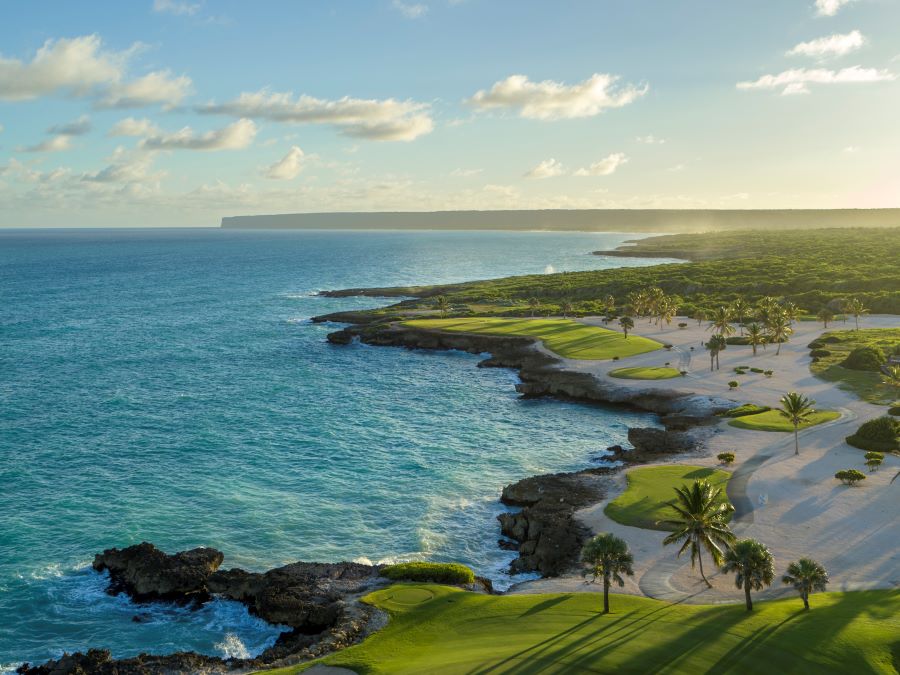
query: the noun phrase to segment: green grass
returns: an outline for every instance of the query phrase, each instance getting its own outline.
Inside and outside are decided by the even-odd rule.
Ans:
[[[727,423],[734,427],[759,431],[782,432],[793,432],[793,426],[789,420],[780,414],[779,410],[772,410],[762,413],[739,417],[731,420]],[[800,430],[840,418],[839,411],[817,411],[806,421],[800,425]]]
[[[811,364],[810,369],[816,376],[827,381],[837,383],[840,388],[852,392],[864,400],[876,404],[889,405],[899,398],[897,390],[884,384],[879,373],[862,371],[844,368],[840,365],[855,348],[866,346],[878,346],[888,355],[900,342],[900,328],[879,328],[881,329],[841,330],[833,330],[825,333],[814,342],[822,344],[820,348],[830,351],[830,355],[819,357],[818,361]]]
[[[681,375],[679,371],[670,367],[633,367],[629,368],[621,368],[610,371],[608,375],[615,378],[628,379],[651,380],[668,379],[678,377]]]
[[[605,512],[608,517],[622,524],[646,529],[667,530],[673,529],[659,522],[674,517],[672,511],[667,507],[674,499],[674,488],[691,484],[698,479],[707,479],[717,487],[723,488],[723,501],[728,499],[724,493],[724,488],[731,476],[729,472],[713,468],[687,465],[666,465],[630,469],[626,474],[627,488],[622,494],[606,506]]]
[[[610,359],[615,356],[624,357],[645,353],[661,348],[661,343],[632,334],[626,340],[622,333],[595,326],[590,326],[566,319],[511,319],[489,318],[462,318],[458,319],[426,319],[404,321],[404,325],[420,328],[497,335],[512,335],[539,338],[548,349],[566,358],[590,360]]]
[[[804,612],[799,598],[755,603],[753,612],[747,613],[742,605],[701,605],[671,604],[641,597],[612,595],[610,615],[599,614],[601,595],[590,593],[497,596],[471,593],[440,585],[392,586],[368,595],[366,601],[390,613],[390,624],[361,643],[320,660],[324,664],[352,669],[361,675],[450,674],[474,673],[494,675],[568,673],[642,674],[647,673],[800,673],[833,674],[895,673],[900,651],[900,592],[895,590],[816,594],[811,597],[811,611]],[[310,663],[276,671],[283,675],[309,668]]]

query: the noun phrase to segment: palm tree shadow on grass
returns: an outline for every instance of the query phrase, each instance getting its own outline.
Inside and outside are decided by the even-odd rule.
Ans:
[[[563,594],[565,595],[553,596],[533,606],[521,614],[519,618],[521,618],[539,613],[552,607],[568,600],[574,597],[570,594]]]

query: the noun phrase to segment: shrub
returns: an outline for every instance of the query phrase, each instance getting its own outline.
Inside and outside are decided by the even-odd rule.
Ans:
[[[841,341],[839,337],[833,335],[829,335],[829,336],[821,338],[821,343],[832,344],[838,343]]]
[[[744,367],[735,367],[733,371],[737,374],[746,374],[746,370],[748,370]]]
[[[673,345],[671,344],[665,344],[663,345],[666,350],[671,350],[673,347]]]
[[[811,357],[817,358],[826,357],[831,355],[831,351],[824,349],[813,349],[810,353]]]
[[[688,374],[687,371],[683,370],[681,371],[680,372],[681,376],[684,377]]]
[[[765,371],[763,369],[755,367],[751,367],[749,370],[753,373],[761,374]]]
[[[879,371],[881,366],[886,360],[883,352],[878,346],[865,346],[854,349],[841,364],[846,368],[855,370],[870,371]]]
[[[884,454],[880,452],[871,451],[865,453],[864,457],[866,460],[875,459],[884,460]]]
[[[879,458],[870,458],[872,459],[867,459],[865,463],[868,468],[870,472],[875,472],[879,468],[883,461],[883,459]]]
[[[722,417],[734,418],[748,415],[752,415],[769,411],[771,408],[767,406],[761,406],[748,403],[732,408],[721,414]]]
[[[613,356],[612,359],[613,361],[617,361],[619,360],[619,356]]]
[[[686,323],[679,323],[678,326],[680,329],[684,329],[689,325]]]
[[[749,345],[749,341],[748,337],[736,336],[726,338],[726,344],[729,345],[740,346]]]
[[[825,344],[822,340],[818,339],[811,341],[807,346],[807,348],[812,349],[816,349],[820,348]]]
[[[721,463],[725,465],[729,465],[734,462],[735,458],[735,453],[731,452],[718,453],[717,458]]]
[[[474,583],[475,577],[473,570],[463,564],[453,563],[409,562],[386,566],[380,570],[380,575],[391,580],[398,581],[402,580],[422,582],[429,582],[456,585],[465,585]]]
[[[846,485],[852,486],[861,481],[866,479],[866,476],[861,472],[855,469],[846,469],[835,473],[835,478],[842,481]]]
[[[900,405],[896,405],[891,407],[888,409],[888,414],[892,416],[900,416]]]
[[[846,442],[853,446],[864,450],[880,452],[889,452],[900,451],[900,420],[887,416],[870,420],[861,425],[856,433],[846,438]]]
[[[771,370],[766,370],[765,369],[764,374],[766,377],[772,377],[773,373],[773,371]]]
[[[728,385],[730,389],[734,389],[738,387],[739,386],[739,382],[733,380],[728,382]]]

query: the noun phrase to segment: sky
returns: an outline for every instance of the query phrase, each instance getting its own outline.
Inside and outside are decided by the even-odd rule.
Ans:
[[[311,0],[248,2],[221,0],[146,0],[67,2],[4,2],[0,27],[0,226],[217,226],[221,216],[286,212],[541,208],[858,208],[900,207],[900,0],[380,0]]]

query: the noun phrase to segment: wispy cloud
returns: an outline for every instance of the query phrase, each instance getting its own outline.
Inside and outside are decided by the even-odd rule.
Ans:
[[[884,69],[868,68],[863,68],[859,66],[853,66],[844,69],[834,70],[820,68],[814,69],[793,69],[784,71],[778,74],[765,75],[754,81],[739,82],[736,86],[740,90],[763,89],[782,89],[782,95],[792,95],[810,93],[809,85],[850,84],[872,83],[896,80],[896,75]]]
[[[92,128],[90,118],[86,115],[82,115],[76,120],[70,122],[51,126],[47,131],[48,134],[54,134],[66,136],[78,136],[86,134],[90,132]]]
[[[477,91],[467,102],[480,109],[515,109],[521,117],[543,120],[567,119],[595,116],[607,109],[626,106],[642,96],[649,90],[647,85],[617,85],[619,76],[597,73],[581,83],[570,85],[550,80],[534,82],[524,75],[514,75],[495,83],[490,89]]]
[[[57,135],[38,144],[30,146],[26,146],[17,148],[19,151],[35,153],[44,152],[58,152],[68,150],[71,146],[71,136],[67,135]]]
[[[591,164],[589,167],[577,169],[574,173],[575,176],[607,176],[612,174],[621,166],[629,161],[627,156],[623,153],[613,153],[599,161]]]
[[[636,137],[637,142],[650,145],[657,144],[665,144],[666,140],[662,138],[659,138],[651,134],[649,135]]]
[[[145,137],[154,135],[158,135],[162,133],[153,121],[145,118],[141,119],[136,119],[132,117],[128,117],[117,122],[110,130],[107,135],[114,137],[118,136],[133,137]]]
[[[221,129],[199,134],[189,127],[185,127],[178,131],[170,134],[158,133],[144,138],[139,145],[142,149],[155,150],[197,150],[201,151],[234,150],[246,148],[251,144],[257,132],[257,125],[250,119],[241,119]]]
[[[160,13],[167,13],[177,15],[182,15],[193,16],[200,10],[202,5],[199,3],[192,3],[174,0],[154,0],[153,5],[153,11]]]
[[[557,159],[551,158],[539,163],[524,174],[525,178],[536,179],[543,179],[562,175],[566,172],[564,167]]]
[[[428,6],[421,3],[415,3],[405,2],[401,0],[393,0],[392,3],[393,8],[406,18],[411,19],[415,19],[423,17],[428,11]]]
[[[806,56],[819,59],[843,56],[859,49],[866,43],[865,38],[859,30],[854,30],[849,33],[843,34],[836,34],[800,43],[787,52],[787,56]]]
[[[854,0],[815,0],[815,7],[818,15],[823,16],[834,16],[839,12],[841,8],[853,1]]]
[[[267,178],[278,180],[290,180],[295,178],[303,170],[305,155],[301,148],[295,145],[291,147],[287,154],[281,159],[267,168],[264,174]]]
[[[455,177],[470,177],[475,176],[481,174],[484,170],[481,168],[473,168],[469,169],[457,168],[450,172],[450,176]]]

